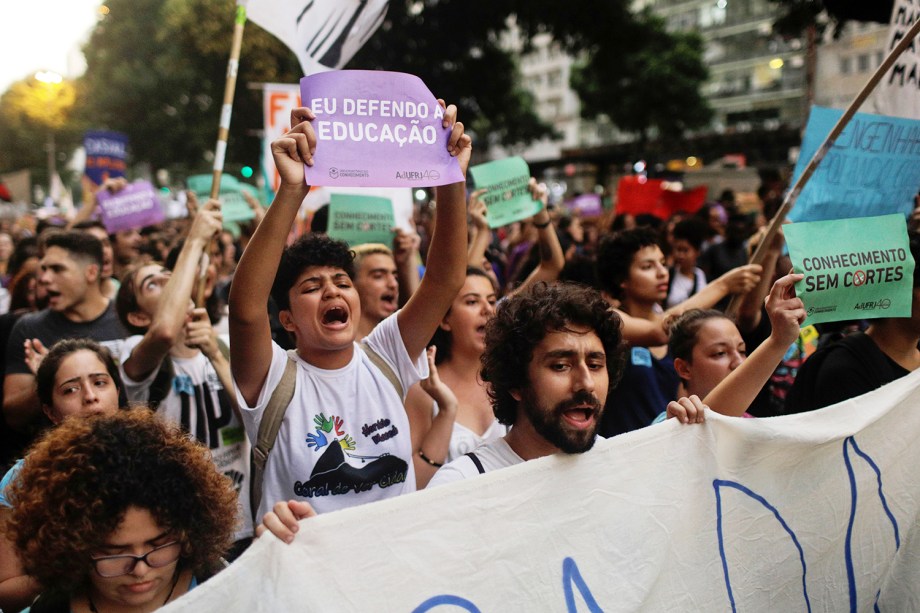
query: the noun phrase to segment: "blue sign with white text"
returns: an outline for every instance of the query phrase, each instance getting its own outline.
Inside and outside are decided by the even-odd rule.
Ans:
[[[913,208],[914,197],[920,188],[920,121],[858,112],[839,136],[802,191],[789,215],[789,219],[797,222],[866,217],[898,213],[906,216]],[[843,113],[839,110],[813,106],[794,173],[792,183],[796,181]]]

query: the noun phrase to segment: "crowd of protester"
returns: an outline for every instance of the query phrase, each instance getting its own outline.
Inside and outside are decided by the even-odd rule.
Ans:
[[[760,264],[747,264],[774,206],[740,211],[730,198],[666,220],[608,213],[588,219],[549,199],[545,187],[532,179],[529,190],[545,207],[531,219],[491,229],[481,190],[467,193],[463,182],[437,188],[433,202],[416,211],[416,232],[395,231],[392,245],[348,245],[324,236],[322,214],[293,242],[290,235],[306,192],[303,164],[312,164],[312,113],[300,108],[292,114],[292,131],[271,145],[282,183],[273,204],[235,234],[223,228],[219,202],[189,200],[189,216],[153,227],[110,233],[96,219],[93,195],[72,219],[0,221],[0,342],[5,347],[0,452],[0,610],[153,610],[193,588],[241,553],[264,529],[290,541],[298,519],[415,491],[553,453],[584,453],[601,437],[618,436],[673,416],[683,423],[702,422],[705,406],[728,416],[762,418],[814,410],[874,389],[920,367],[920,267],[915,269],[912,317],[800,327],[805,315],[780,232]],[[452,106],[445,108],[445,127],[452,127],[448,149],[466,173],[472,146]],[[97,188],[118,192],[126,181],[113,178]],[[920,236],[911,227],[911,255],[920,257]],[[737,316],[724,313],[730,298],[737,297]]]

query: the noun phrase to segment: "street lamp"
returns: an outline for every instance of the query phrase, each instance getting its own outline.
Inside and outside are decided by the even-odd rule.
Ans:
[[[40,71],[35,74],[35,79],[45,85],[45,101],[46,111],[49,121],[52,111],[52,101],[58,86],[63,82],[63,76],[53,71]],[[49,123],[48,141],[47,145],[48,157],[48,196],[52,195],[54,176],[56,171],[55,166],[55,159],[56,155],[53,129]]]

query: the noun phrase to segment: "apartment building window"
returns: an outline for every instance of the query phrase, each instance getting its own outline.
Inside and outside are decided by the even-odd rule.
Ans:
[[[870,56],[867,54],[860,54],[857,58],[858,71],[862,73],[869,71],[870,67]]]
[[[548,80],[548,86],[552,88],[559,88],[562,84],[562,70],[555,70],[547,74]]]
[[[840,60],[840,72],[845,75],[851,73],[852,69],[852,62],[850,57],[842,57]]]

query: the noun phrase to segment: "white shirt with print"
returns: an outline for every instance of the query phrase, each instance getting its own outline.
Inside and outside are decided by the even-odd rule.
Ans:
[[[293,499],[309,502],[319,514],[416,491],[408,418],[401,398],[392,384],[356,344],[352,360],[343,368],[331,370],[315,367],[298,357],[294,395],[286,412],[265,468],[261,503],[256,516],[261,517],[278,501]],[[424,353],[411,360],[400,335],[395,313],[376,326],[365,342],[390,365],[405,390],[429,374]],[[238,390],[237,395],[250,441],[255,444],[261,419],[272,393],[281,380],[289,354],[274,342],[272,362],[263,388],[254,406],[248,406]]]

